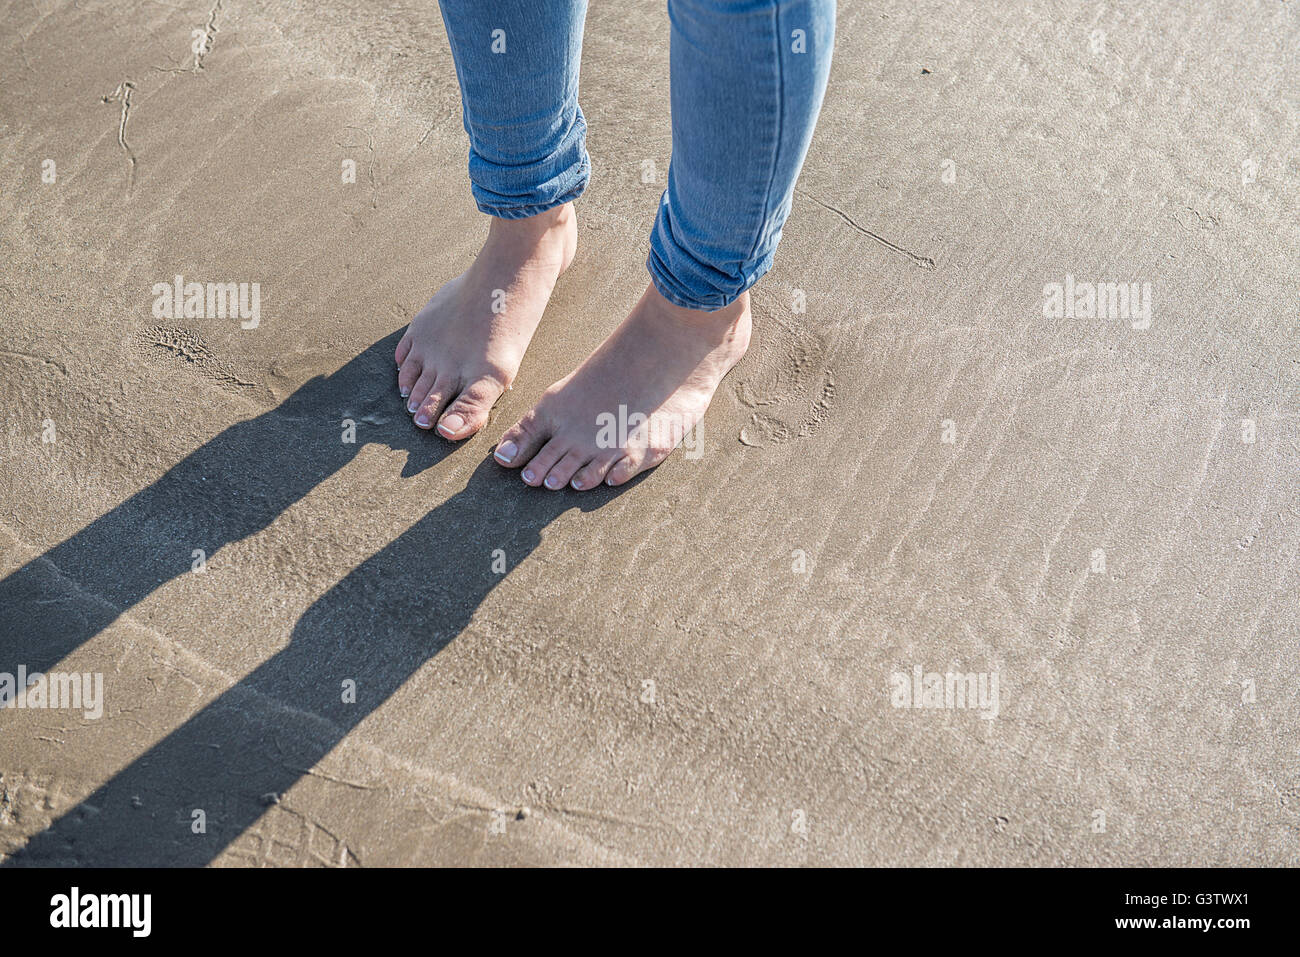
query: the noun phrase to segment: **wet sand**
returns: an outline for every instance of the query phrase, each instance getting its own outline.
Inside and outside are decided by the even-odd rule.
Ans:
[[[831,88],[773,272],[754,290],[755,341],[704,419],[698,459],[679,454],[627,488],[586,493],[531,490],[489,458],[495,437],[614,327],[644,289],[647,237],[670,158],[666,15],[660,2],[596,6],[588,19],[582,83],[595,175],[579,206],[579,245],[516,382],[482,434],[457,448],[410,425],[395,390],[391,351],[407,319],[475,254],[487,227],[469,197],[458,91],[436,4],[178,2],[38,2],[0,5],[0,395],[0,671],[103,674],[103,716],[43,708],[0,711],[0,856],[5,864],[544,864],[1231,865],[1300,863],[1300,571],[1300,356],[1296,264],[1300,259],[1300,10],[1287,3],[842,3]],[[260,320],[154,315],[154,284],[259,283]],[[997,678],[997,708],[900,707],[900,681],[917,670]],[[1150,315],[1047,317],[1045,286],[1137,283]]]

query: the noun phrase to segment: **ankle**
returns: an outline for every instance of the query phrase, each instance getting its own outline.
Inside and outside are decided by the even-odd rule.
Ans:
[[[712,311],[694,309],[677,305],[666,299],[652,283],[648,286],[644,297],[650,306],[660,313],[685,326],[716,331],[720,334],[726,334],[745,325],[750,313],[750,298],[747,290],[730,304]]]
[[[563,272],[571,262],[576,251],[577,234],[576,217],[571,204],[564,204],[534,216],[521,219],[491,218],[484,250],[495,249],[508,258],[548,264]]]
[[[514,219],[490,217],[489,236],[517,240],[541,240],[552,234],[562,233],[572,228],[577,219],[571,203],[566,203],[530,217]]]

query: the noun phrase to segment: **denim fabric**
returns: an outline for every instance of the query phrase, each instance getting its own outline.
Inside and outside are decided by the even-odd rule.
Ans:
[[[439,0],[461,89],[464,125],[470,141],[469,170],[472,191],[480,211],[508,220],[528,217],[577,198],[587,188],[591,163],[585,147],[586,123],[577,101],[583,26],[587,7],[585,0]]]
[[[651,236],[647,268],[658,291],[674,304],[713,311],[732,302],[770,268],[826,88],[835,26],[835,0],[669,0],[672,128],[672,151],[668,179]],[[470,179],[480,210],[503,219],[530,216],[578,197],[587,185],[591,165],[584,145],[585,121],[576,99],[586,0],[440,0],[460,83],[466,128],[470,139]]]

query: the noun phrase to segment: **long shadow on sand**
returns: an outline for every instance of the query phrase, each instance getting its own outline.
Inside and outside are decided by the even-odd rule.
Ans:
[[[7,860],[5,865],[201,865],[211,861],[265,812],[272,795],[283,794],[467,625],[473,612],[502,577],[492,571],[491,550],[501,547],[513,568],[537,546],[542,529],[567,509],[598,507],[616,492],[538,493],[488,460],[479,465],[466,486],[360,565],[312,605],[297,622],[288,645],[150,749]],[[451,445],[414,429],[395,404],[391,358],[397,337],[389,336],[328,377],[310,381],[274,410],[224,431],[133,498],[0,582],[0,626],[6,659],[44,672],[170,578],[190,570],[190,548],[204,546],[210,559],[219,547],[254,533],[348,462],[363,442],[378,442],[409,451],[405,475],[427,468],[451,451]],[[339,442],[342,418],[373,422],[359,428],[356,446]],[[51,600],[70,586],[67,579],[99,598],[91,602]],[[191,824],[195,808],[206,815],[206,833],[194,834]],[[344,703],[344,681],[355,681],[356,703]]]

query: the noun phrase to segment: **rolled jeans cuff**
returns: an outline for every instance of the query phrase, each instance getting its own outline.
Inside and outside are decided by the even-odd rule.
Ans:
[[[485,188],[471,178],[471,190],[478,209],[485,214],[502,219],[522,219],[538,215],[548,210],[578,199],[589,185],[591,168],[589,157],[584,153],[578,165],[547,183],[531,190],[526,196],[513,197]]]

